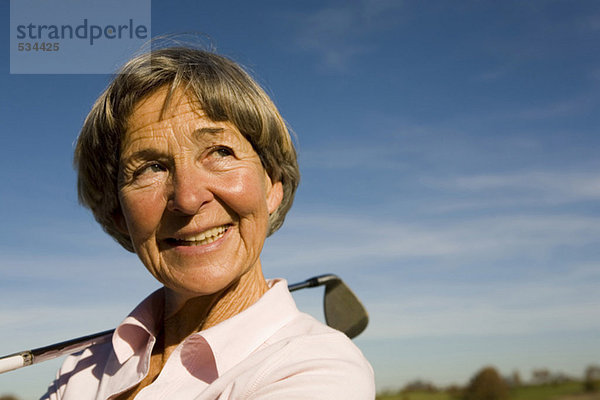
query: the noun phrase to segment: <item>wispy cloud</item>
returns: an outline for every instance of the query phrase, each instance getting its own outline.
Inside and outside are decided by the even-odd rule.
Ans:
[[[317,148],[301,149],[300,154],[299,164],[304,168],[313,168],[318,170],[329,169],[341,170],[342,169],[349,170],[358,168],[364,170],[390,170],[397,171],[411,169],[408,158],[401,156],[410,153],[409,145],[404,148],[393,140],[389,140],[385,143],[367,143],[350,145],[337,143],[326,146],[320,146]]]
[[[346,71],[349,63],[356,57],[367,54],[372,51],[372,44],[365,40],[368,35],[376,31],[383,29],[392,21],[397,22],[397,13],[402,7],[402,2],[387,0],[364,0],[359,2],[343,3],[342,5],[324,8],[300,18],[300,27],[297,38],[297,42],[302,49],[318,54],[324,67],[334,71]]]
[[[266,250],[265,265],[275,265],[278,274],[293,275],[299,271],[317,271],[324,268],[343,277],[365,302],[371,314],[371,324],[365,336],[366,340],[430,337],[532,335],[551,332],[564,332],[600,329],[597,314],[600,298],[596,288],[600,280],[600,264],[586,260],[600,236],[600,219],[568,215],[516,215],[504,217],[471,217],[466,220],[405,223],[353,215],[300,215],[287,221],[292,229],[285,232],[282,242],[273,237]],[[560,258],[561,253],[569,255],[564,259]],[[424,278],[414,280],[416,274]]]
[[[569,98],[552,103],[523,109],[517,116],[526,120],[540,120],[584,114],[588,112],[595,104],[595,96],[582,95],[574,98]]]
[[[13,332],[9,332],[9,327],[12,327],[14,331],[38,330],[43,329],[46,334],[52,334],[56,331],[63,332],[65,323],[72,326],[77,325],[77,321],[86,325],[89,325],[91,321],[96,321],[100,320],[107,321],[107,329],[110,327],[108,322],[113,324],[126,316],[123,312],[114,312],[120,308],[112,304],[82,305],[75,301],[70,304],[65,306],[42,306],[13,309],[4,309],[0,310],[0,318],[3,322],[4,339],[8,339],[8,336]],[[72,335],[77,334],[77,330],[69,334],[67,328],[67,335]]]
[[[273,237],[266,250],[269,259],[282,268],[292,270],[299,266],[315,266],[322,265],[342,269],[361,267],[365,261],[395,260],[399,263],[417,258],[426,259],[437,268],[452,267],[463,264],[466,269],[475,263],[484,262],[491,265],[508,255],[516,259],[521,258],[523,262],[550,254],[557,248],[567,246],[582,247],[596,243],[600,234],[600,222],[599,218],[570,215],[517,215],[497,217],[474,217],[459,220],[416,223],[393,222],[375,217],[317,215],[302,215],[291,219],[287,223],[291,228],[280,241]]]
[[[91,251],[85,255],[76,256],[66,253],[49,255],[43,254],[4,254],[0,263],[0,269],[4,278],[32,279],[49,281],[67,279],[73,282],[82,282],[94,278],[130,279],[139,276],[144,267],[135,255],[128,253],[123,250],[117,256],[118,248],[116,253],[104,253],[100,250]]]
[[[470,202],[446,205],[446,210],[477,206],[496,207],[500,206],[533,205],[557,205],[571,203],[600,200],[600,173],[590,172],[521,171],[498,174],[465,175],[454,177],[423,179],[425,184],[436,187],[463,191],[467,194],[476,194],[487,193],[490,198],[474,200]]]
[[[600,296],[596,289],[600,272],[600,263],[593,266],[595,271],[585,279],[575,271],[566,270],[561,273],[541,273],[528,279],[518,279],[500,282],[454,282],[451,289],[445,288],[443,282],[421,284],[422,296],[414,296],[413,292],[406,295],[397,294],[398,308],[404,319],[415,323],[400,327],[403,335],[440,335],[439,326],[444,326],[444,331],[450,334],[473,335],[504,335],[527,334],[556,331],[588,330],[600,328],[599,322],[594,316],[600,303]],[[380,302],[374,309],[390,307],[388,303]],[[383,328],[379,333],[387,332]]]
[[[600,14],[593,14],[582,18],[577,21],[577,28],[584,32],[594,32],[600,30]]]
[[[460,177],[453,182],[459,188],[472,190],[501,189],[519,188],[533,190],[541,190],[554,192],[558,192],[564,195],[570,194],[576,198],[596,198],[600,197],[600,173],[565,173],[535,172],[528,172],[499,175],[480,175]]]
[[[514,69],[514,65],[504,65],[493,68],[486,71],[475,74],[472,78],[473,81],[478,82],[492,82],[504,77],[510,73]]]
[[[421,296],[417,305],[400,301],[399,303],[380,303],[372,305],[372,323],[368,337],[375,339],[387,338],[428,337],[460,335],[475,336],[496,336],[544,333],[561,331],[596,330],[600,329],[600,324],[597,317],[597,311],[600,304],[600,297],[590,298],[588,293],[586,299],[582,300],[577,288],[573,288],[572,293],[565,295],[555,294],[555,298],[569,303],[559,304],[552,303],[545,306],[534,306],[524,303],[517,307],[508,307],[496,298],[485,297],[473,299],[462,298]],[[522,297],[513,289],[501,295],[506,297],[517,295],[517,299]],[[519,290],[536,293],[533,286],[520,286]],[[390,315],[397,315],[396,319],[389,318]]]
[[[600,81],[600,67],[596,67],[598,68],[592,68],[588,74],[589,78],[595,83],[596,83]]]

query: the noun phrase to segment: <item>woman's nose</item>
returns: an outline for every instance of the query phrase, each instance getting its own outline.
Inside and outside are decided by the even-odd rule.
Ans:
[[[167,203],[167,207],[170,211],[187,215],[193,215],[197,214],[203,205],[211,201],[214,197],[212,193],[208,188],[207,181],[207,177],[199,171],[195,171],[192,167],[187,169],[177,171],[174,175],[172,185],[172,189]]]

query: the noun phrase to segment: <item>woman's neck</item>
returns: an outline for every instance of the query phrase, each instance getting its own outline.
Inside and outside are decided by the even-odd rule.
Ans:
[[[257,265],[230,286],[219,292],[208,296],[184,297],[165,288],[165,317],[151,356],[149,371],[145,378],[137,385],[118,396],[115,400],[132,400],[145,387],[151,384],[157,377],[171,354],[180,343],[191,334],[215,325],[241,312],[253,304],[268,290],[268,286],[263,276],[259,260]]]
[[[183,297],[165,288],[165,316],[163,322],[164,347],[163,357],[164,363],[174,349],[187,337],[192,334],[211,327],[238,314],[253,304],[268,290],[268,286],[263,276],[259,260],[257,265],[229,286],[221,291],[207,296],[189,297]]]

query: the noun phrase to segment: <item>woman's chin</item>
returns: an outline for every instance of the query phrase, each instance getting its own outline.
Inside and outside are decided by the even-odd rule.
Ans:
[[[232,272],[227,273],[222,270],[215,271],[214,268],[208,268],[196,267],[192,270],[189,270],[182,274],[177,279],[161,280],[165,287],[172,293],[182,297],[186,297],[190,298],[204,296],[208,296],[220,293],[230,286],[239,279],[239,274]]]

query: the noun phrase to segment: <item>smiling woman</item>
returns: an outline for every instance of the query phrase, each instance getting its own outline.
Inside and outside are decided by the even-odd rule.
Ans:
[[[283,280],[265,280],[259,258],[266,237],[280,227],[293,200],[299,177],[295,150],[284,121],[264,91],[234,62],[212,53],[186,48],[167,48],[137,57],[128,63],[96,102],[84,124],[75,152],[80,201],[91,209],[100,225],[125,248],[136,253],[144,266],[164,287],[147,297],[116,329],[111,342],[95,345],[67,359],[44,398],[51,399],[354,399],[374,399],[373,372],[368,362],[347,337],[298,311]]]
[[[173,95],[170,107],[163,114],[162,109],[167,92],[163,87],[138,105],[129,119],[128,130],[121,148],[121,180],[119,195],[122,213],[116,217],[119,229],[130,236],[135,251],[156,279],[163,283],[169,292],[168,299],[177,299],[176,304],[184,302],[190,297],[208,295],[222,290],[251,271],[260,270],[259,256],[267,230],[268,217],[280,205],[283,194],[281,182],[272,183],[252,145],[248,142],[234,125],[224,122],[213,122],[200,111],[197,104],[180,90]],[[255,294],[262,295],[266,289],[261,281],[262,288]]]

